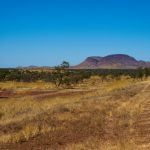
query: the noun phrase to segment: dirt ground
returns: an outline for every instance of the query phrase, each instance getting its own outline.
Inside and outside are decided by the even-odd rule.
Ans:
[[[20,137],[14,142],[11,140],[0,144],[0,149],[5,150],[64,150],[69,150],[102,149],[134,149],[145,150],[150,148],[150,84],[149,80],[144,82],[139,82],[117,90],[105,92],[101,92],[99,88],[95,89],[89,89],[53,90],[36,90],[28,91],[23,93],[14,91],[8,91],[6,90],[0,91],[0,101],[7,101],[10,99],[19,99],[23,97],[32,99],[40,104],[49,102],[55,99],[66,100],[62,104],[61,102],[37,114],[31,118],[26,117],[26,118],[16,122],[12,121],[4,124],[0,122],[0,135],[11,134],[12,136],[23,131],[26,126],[31,126],[30,132],[34,131],[34,126],[38,127],[38,131],[33,135],[28,134],[28,138]],[[20,116],[29,111],[25,112],[16,113],[15,116]]]

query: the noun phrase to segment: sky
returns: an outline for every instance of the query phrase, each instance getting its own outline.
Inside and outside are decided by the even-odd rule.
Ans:
[[[132,56],[139,60],[143,60],[150,61],[150,0],[0,0],[0,67],[11,67],[35,65],[38,66],[55,66],[59,64],[64,60],[69,61],[71,65],[75,65],[83,61],[87,56],[104,56],[110,54],[127,54]]]

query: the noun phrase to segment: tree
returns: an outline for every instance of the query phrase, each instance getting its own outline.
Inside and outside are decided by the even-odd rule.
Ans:
[[[150,69],[148,68],[144,68],[144,72],[146,80],[150,75]]]
[[[137,74],[137,78],[143,80],[144,74],[144,70],[141,68],[139,68]]]
[[[61,65],[60,64],[61,69],[68,69],[70,67],[69,62],[65,61],[63,61]]]
[[[53,73],[52,74],[52,82],[57,86],[55,87],[59,87],[63,84],[68,84],[68,80],[67,80],[66,76],[69,70],[68,71],[69,66],[69,62],[63,61],[61,65],[60,66],[56,66]]]

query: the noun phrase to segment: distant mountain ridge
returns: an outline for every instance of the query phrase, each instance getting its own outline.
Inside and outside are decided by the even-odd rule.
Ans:
[[[28,69],[26,70],[30,69],[28,70],[32,69],[30,70],[35,69],[52,69],[52,67],[46,66],[37,66],[31,65],[29,66],[24,66],[26,67],[19,66],[15,68],[18,69]]]
[[[150,68],[150,62],[144,61],[139,61],[135,59],[135,58],[125,54],[112,54],[114,55],[109,55],[104,57],[94,56],[89,57],[84,60],[86,61],[84,61],[78,65],[73,67],[75,69],[96,69],[100,68],[105,69],[135,69],[141,67],[146,67]]]

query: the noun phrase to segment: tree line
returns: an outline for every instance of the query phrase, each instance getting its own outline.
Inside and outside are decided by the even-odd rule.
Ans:
[[[78,69],[78,70],[73,69],[69,69],[69,63],[65,61],[62,64],[56,67],[51,71],[41,71],[43,70],[36,71],[20,69],[0,69],[0,81],[8,81],[27,82],[34,82],[40,80],[53,83],[57,86],[55,87],[64,86],[70,86],[78,83],[84,81],[82,80],[87,79],[91,77],[92,76],[100,76],[102,81],[106,80],[107,76],[109,76],[113,79],[118,79],[122,76],[128,76],[132,78],[134,80],[142,80],[148,78],[150,75],[150,68],[146,68],[130,69],[89,69],[83,70]]]

